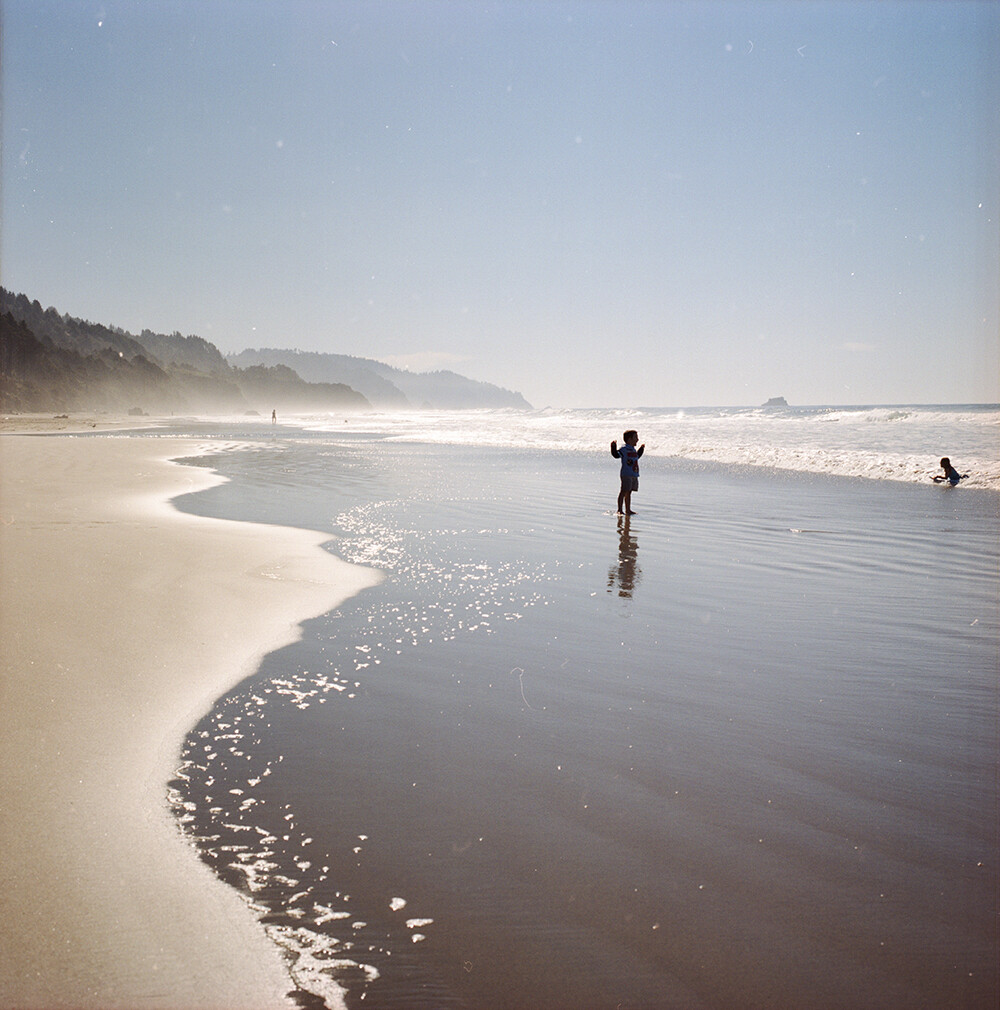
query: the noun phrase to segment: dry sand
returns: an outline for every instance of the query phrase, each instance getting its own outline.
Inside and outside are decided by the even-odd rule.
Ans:
[[[0,433],[90,433],[106,431],[137,430],[169,424],[177,419],[147,416],[133,416],[103,412],[78,411],[69,413],[18,413],[0,415]]]
[[[183,515],[166,503],[171,496],[216,484],[212,472],[169,462],[199,452],[199,443],[175,438],[77,438],[54,435],[0,436],[0,647],[0,1005],[4,1008],[225,1008],[288,1007],[290,983],[280,958],[236,893],[219,881],[181,838],[165,802],[166,783],[173,775],[183,736],[219,695],[254,669],[263,653],[298,638],[298,622],[329,610],[376,579],[371,572],[345,564],[319,547],[326,538],[316,533]]]

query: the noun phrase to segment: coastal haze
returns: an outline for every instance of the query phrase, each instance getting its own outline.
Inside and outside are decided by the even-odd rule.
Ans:
[[[1000,651],[1000,265],[997,176],[1000,165],[1000,6],[992,3],[554,3],[1,0],[3,89],[0,264],[0,1009],[437,1010],[995,1009],[1000,995],[997,734]],[[616,515],[620,465],[608,449],[631,428],[644,446],[631,516]]]
[[[758,404],[779,393],[795,404],[997,402],[998,328],[999,8],[992,2],[728,3],[223,2],[210,4],[3,0],[3,285],[60,311],[127,329],[201,336],[226,354],[262,347],[341,353],[425,371],[445,368],[519,392],[535,406]]]

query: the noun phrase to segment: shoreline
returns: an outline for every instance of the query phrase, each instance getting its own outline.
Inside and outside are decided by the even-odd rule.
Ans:
[[[137,416],[93,411],[75,411],[58,414],[45,412],[17,414],[6,413],[0,414],[0,436],[11,434],[72,434],[137,431],[163,427],[180,419],[146,415]]]
[[[167,803],[167,784],[176,774],[184,735],[224,692],[254,671],[265,654],[300,637],[300,622],[331,610],[378,578],[320,548],[330,537],[317,532],[194,516],[177,510],[169,500],[222,482],[215,472],[172,462],[204,451],[204,444],[192,438],[70,438],[56,434],[39,437],[36,432],[0,436],[0,546],[4,558],[0,586],[0,631],[4,656],[0,683],[1,845],[5,854],[0,891],[0,1001],[6,1007],[86,1007],[241,1008],[292,1006],[287,994],[294,987],[282,957],[237,893],[216,877],[181,836]]]

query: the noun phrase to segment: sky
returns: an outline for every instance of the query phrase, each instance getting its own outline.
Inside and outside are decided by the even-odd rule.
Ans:
[[[0,280],[5,288],[74,316],[130,330],[200,335],[227,353],[264,345],[371,357],[420,371],[443,367],[520,392],[536,407],[752,405],[780,395],[794,405],[1000,402],[1000,4],[993,2],[764,2],[392,0],[2,0],[2,216]]]

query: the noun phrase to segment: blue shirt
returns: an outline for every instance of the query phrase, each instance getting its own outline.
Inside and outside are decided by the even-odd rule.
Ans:
[[[625,444],[612,453],[616,458],[621,458],[621,476],[638,478],[639,475],[638,452],[636,448],[627,444]]]

